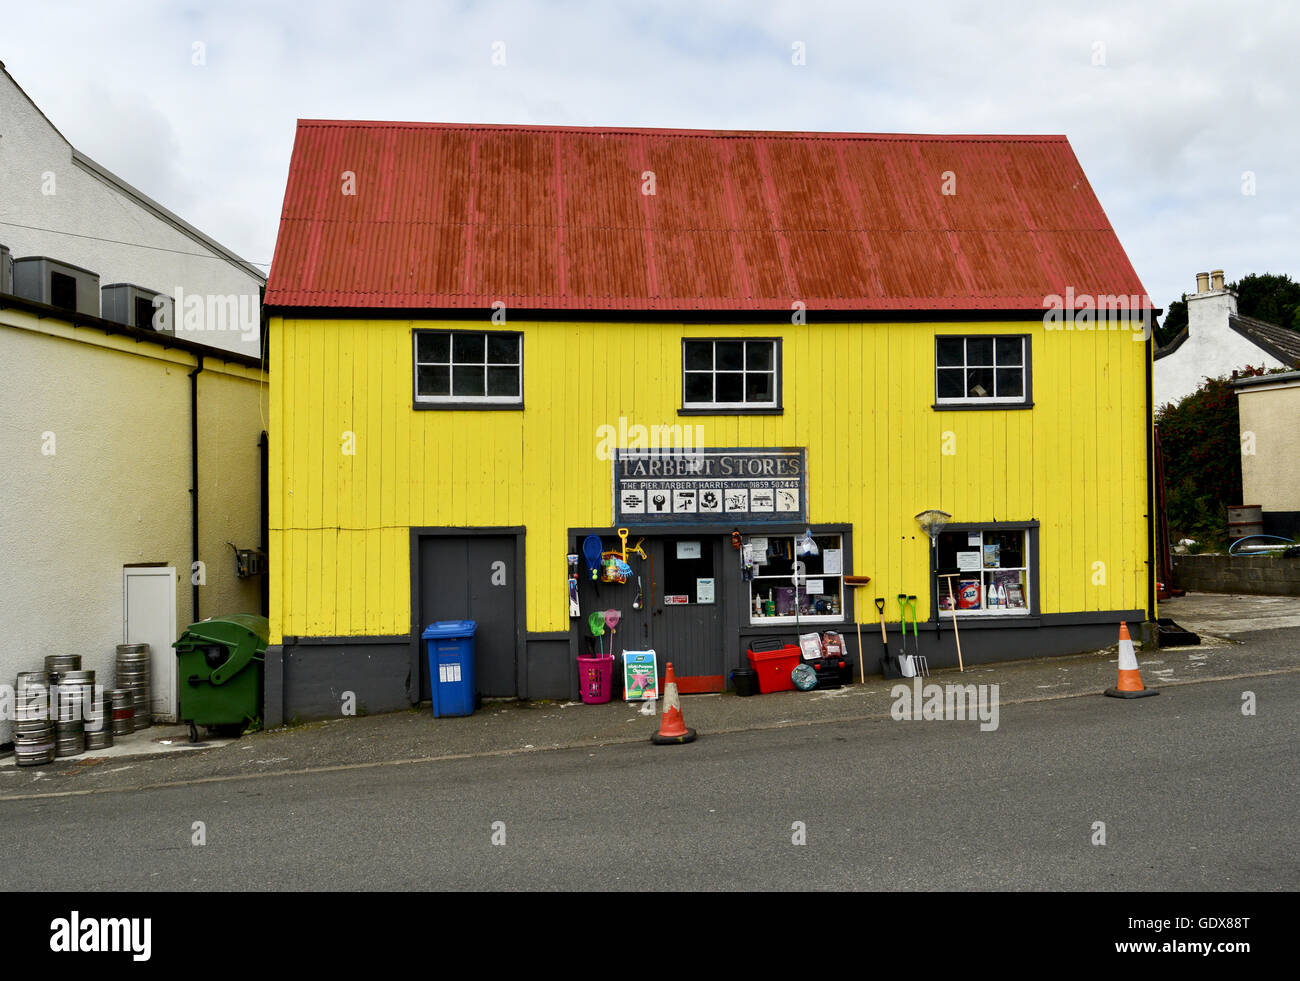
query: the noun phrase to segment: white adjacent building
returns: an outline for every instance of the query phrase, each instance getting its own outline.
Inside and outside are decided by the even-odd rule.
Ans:
[[[79,654],[100,685],[114,683],[116,644],[149,643],[152,655],[152,710],[159,719],[177,718],[180,692],[172,643],[189,622],[216,615],[265,612],[265,578],[258,570],[265,557],[266,387],[257,329],[264,278],[258,270],[76,151],[0,66],[0,364],[0,432],[5,455],[0,474],[0,635],[0,686],[13,686],[19,672],[40,671],[48,654]],[[204,296],[204,325],[208,297],[235,300],[239,330],[186,330],[184,312],[172,325],[154,323],[154,295],[175,296]],[[13,720],[0,711],[0,748],[12,740]]]
[[[1248,367],[1291,368],[1300,365],[1300,335],[1284,327],[1237,314],[1237,296],[1225,286],[1223,270],[1197,274],[1197,292],[1187,297],[1188,324],[1173,340],[1155,352],[1154,380],[1154,408],[1180,400],[1198,389],[1207,378],[1225,376]]]
[[[267,279],[261,271],[73,147],[0,63],[0,246],[8,250],[10,261],[43,256],[98,276],[98,288],[120,283],[140,288],[131,295],[176,297],[179,289],[184,303],[168,327],[182,338],[255,358],[260,356],[261,293]]]

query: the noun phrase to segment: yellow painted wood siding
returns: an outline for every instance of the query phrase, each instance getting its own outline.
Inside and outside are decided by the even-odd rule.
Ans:
[[[1145,348],[1129,331],[1046,331],[1040,323],[934,323],[712,326],[640,323],[510,323],[523,334],[525,407],[522,411],[415,411],[412,407],[412,330],[468,327],[462,322],[271,319],[271,603],[273,642],[286,635],[321,636],[402,634],[411,631],[409,533],[411,526],[526,526],[527,630],[567,630],[565,536],[569,527],[608,527],[612,519],[611,461],[598,458],[601,425],[699,426],[697,446],[807,446],[811,521],[854,525],[853,573],[871,575],[876,594],[917,593],[927,617],[928,546],[912,516],[927,507],[943,508],[958,522],[1040,521],[1039,592],[1044,614],[1145,607],[1147,539]],[[782,337],[783,414],[766,416],[680,416],[682,337]],[[1031,334],[1032,410],[934,411],[935,334]]]

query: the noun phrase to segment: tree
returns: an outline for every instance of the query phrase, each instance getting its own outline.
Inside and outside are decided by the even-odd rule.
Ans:
[[[1300,331],[1300,283],[1293,282],[1287,274],[1252,274],[1228,285],[1238,296],[1238,312],[1242,315],[1266,321]]]
[[[1184,293],[1181,299],[1170,303],[1162,323],[1154,329],[1154,337],[1158,347],[1162,347],[1170,343],[1188,323],[1187,308],[1187,294]]]
[[[1239,503],[1241,492],[1241,462],[1237,398],[1229,377],[1210,378],[1196,391],[1177,402],[1161,407],[1154,419],[1159,430],[1164,468],[1166,513],[1172,542],[1188,536],[1215,549],[1223,549],[1227,539],[1226,508]],[[1262,374],[1262,369],[1249,369],[1249,374]]]
[[[1228,376],[1207,379],[1198,390],[1178,401],[1161,407],[1154,416],[1160,436],[1165,488],[1165,508],[1172,542],[1188,536],[1212,549],[1224,552],[1229,544],[1226,509],[1241,503],[1242,485],[1240,429],[1237,397],[1232,386],[1233,379],[1285,372],[1287,368],[1246,367]]]

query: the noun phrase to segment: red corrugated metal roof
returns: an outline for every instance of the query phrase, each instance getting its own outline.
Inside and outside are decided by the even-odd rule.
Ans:
[[[280,307],[487,308],[498,299],[515,308],[605,310],[789,310],[799,300],[811,310],[1041,309],[1048,294],[1147,296],[1064,136],[926,136],[890,134],[734,132],[300,120],[265,303]],[[942,194],[944,173],[956,175],[956,195]],[[343,194],[343,173],[355,174],[355,195]],[[646,170],[654,173],[655,194],[641,193]]]

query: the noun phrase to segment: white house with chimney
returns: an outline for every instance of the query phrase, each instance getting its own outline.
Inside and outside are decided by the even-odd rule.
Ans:
[[[1154,408],[1177,401],[1194,392],[1210,377],[1230,376],[1233,371],[1249,367],[1290,368],[1300,366],[1300,335],[1282,326],[1237,314],[1237,296],[1226,287],[1222,269],[1196,274],[1197,292],[1187,297],[1188,325],[1170,342],[1156,351],[1154,370]]]
[[[267,276],[260,270],[73,147],[0,63],[0,289],[32,300],[142,328],[156,328],[194,342],[255,358],[260,356],[261,295]],[[162,312],[156,321],[143,322],[149,310]]]

